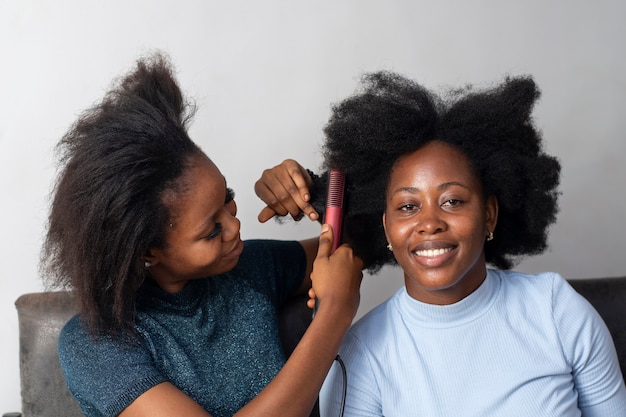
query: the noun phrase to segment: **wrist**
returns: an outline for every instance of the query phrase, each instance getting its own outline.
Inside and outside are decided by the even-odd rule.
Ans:
[[[315,315],[315,319],[322,320],[327,320],[341,330],[346,330],[352,323],[358,307],[352,307],[351,303],[341,302],[336,303],[326,299],[319,302]]]

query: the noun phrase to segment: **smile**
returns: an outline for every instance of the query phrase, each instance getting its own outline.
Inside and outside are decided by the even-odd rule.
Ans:
[[[243,241],[239,240],[238,241],[234,248],[228,253],[224,256],[224,259],[229,259],[238,258],[241,254],[243,250],[244,246]]]
[[[439,249],[431,249],[414,251],[414,254],[418,256],[425,257],[433,258],[434,257],[440,256],[453,250],[453,248],[441,248]]]

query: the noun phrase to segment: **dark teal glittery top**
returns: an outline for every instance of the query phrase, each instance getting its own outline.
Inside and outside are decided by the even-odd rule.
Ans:
[[[72,318],[63,329],[59,341],[59,356],[68,386],[87,417],[116,416],[146,390],[164,381],[169,381],[191,397],[215,417],[231,416],[257,394],[273,379],[284,363],[277,325],[277,309],[299,286],[304,275],[306,261],[303,249],[297,242],[263,241],[246,241],[239,263],[233,270],[223,275],[192,281],[179,293],[169,294],[147,281],[138,293],[136,329],[141,337],[133,344],[107,337],[94,338],[82,328],[79,315]]]

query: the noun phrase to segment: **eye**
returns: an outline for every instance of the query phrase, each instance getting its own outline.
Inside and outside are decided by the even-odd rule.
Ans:
[[[216,223],[213,231],[204,237],[205,240],[210,240],[220,235],[223,229],[223,227],[221,223]]]
[[[463,202],[462,200],[456,199],[448,199],[441,205],[444,206],[449,207],[453,207],[461,205]]]
[[[229,203],[234,200],[235,196],[235,192],[231,188],[227,188],[226,191],[225,205]]]
[[[418,208],[417,207],[417,206],[413,204],[404,204],[397,208],[401,211],[412,211]]]

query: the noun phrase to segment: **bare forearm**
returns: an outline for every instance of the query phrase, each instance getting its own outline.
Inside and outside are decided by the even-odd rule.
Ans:
[[[351,322],[351,318],[340,310],[329,307],[325,308],[322,304],[311,324],[298,345],[283,368],[269,385],[244,408],[238,412],[235,416],[274,416],[278,415],[290,417],[308,416],[316,400],[322,384],[339,349],[343,337]]]

